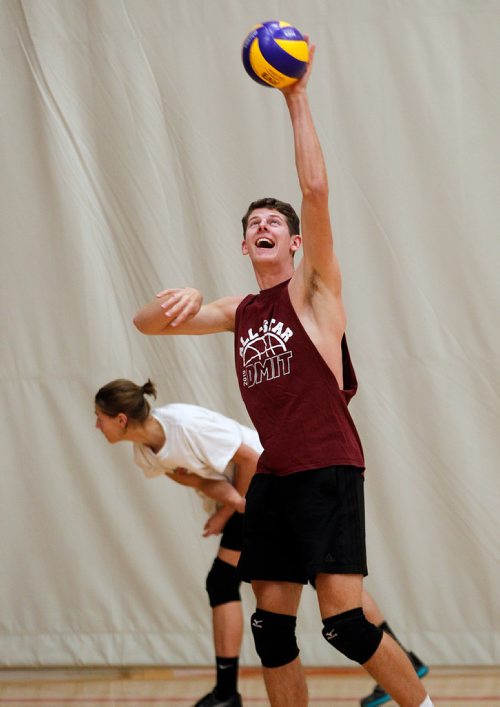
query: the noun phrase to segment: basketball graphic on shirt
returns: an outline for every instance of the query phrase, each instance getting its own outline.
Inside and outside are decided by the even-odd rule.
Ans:
[[[251,340],[244,349],[243,354],[243,365],[246,367],[257,361],[274,356],[282,351],[286,351],[286,346],[280,337],[271,332],[267,332],[262,336]]]

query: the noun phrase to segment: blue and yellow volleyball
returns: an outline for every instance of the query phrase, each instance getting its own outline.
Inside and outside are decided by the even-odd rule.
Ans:
[[[306,71],[309,55],[308,44],[300,31],[289,23],[281,21],[267,21],[259,24],[252,29],[244,41],[242,49],[242,59],[245,70],[253,80],[262,85],[281,89],[295,83]]]

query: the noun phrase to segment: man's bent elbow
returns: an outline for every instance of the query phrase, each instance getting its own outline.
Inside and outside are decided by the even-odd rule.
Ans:
[[[147,319],[142,316],[140,312],[133,317],[133,324],[139,332],[146,335],[150,335],[156,333],[148,323]]]
[[[135,327],[140,331],[138,332],[144,333],[143,326],[144,328],[144,323],[141,318],[140,314],[136,314],[133,318],[132,322]]]

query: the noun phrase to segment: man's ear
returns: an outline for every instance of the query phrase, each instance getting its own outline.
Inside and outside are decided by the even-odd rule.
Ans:
[[[242,253],[244,255],[248,255],[248,250],[247,246],[246,241],[244,238],[241,245]]]
[[[295,252],[300,249],[300,248],[302,244],[302,239],[301,235],[297,234],[296,234],[292,236],[291,235],[290,250],[293,252]]]

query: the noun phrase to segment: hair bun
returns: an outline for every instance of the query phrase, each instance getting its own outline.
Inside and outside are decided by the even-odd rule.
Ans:
[[[154,383],[148,378],[147,382],[141,387],[142,391],[144,395],[150,395],[156,398],[156,387]]]

